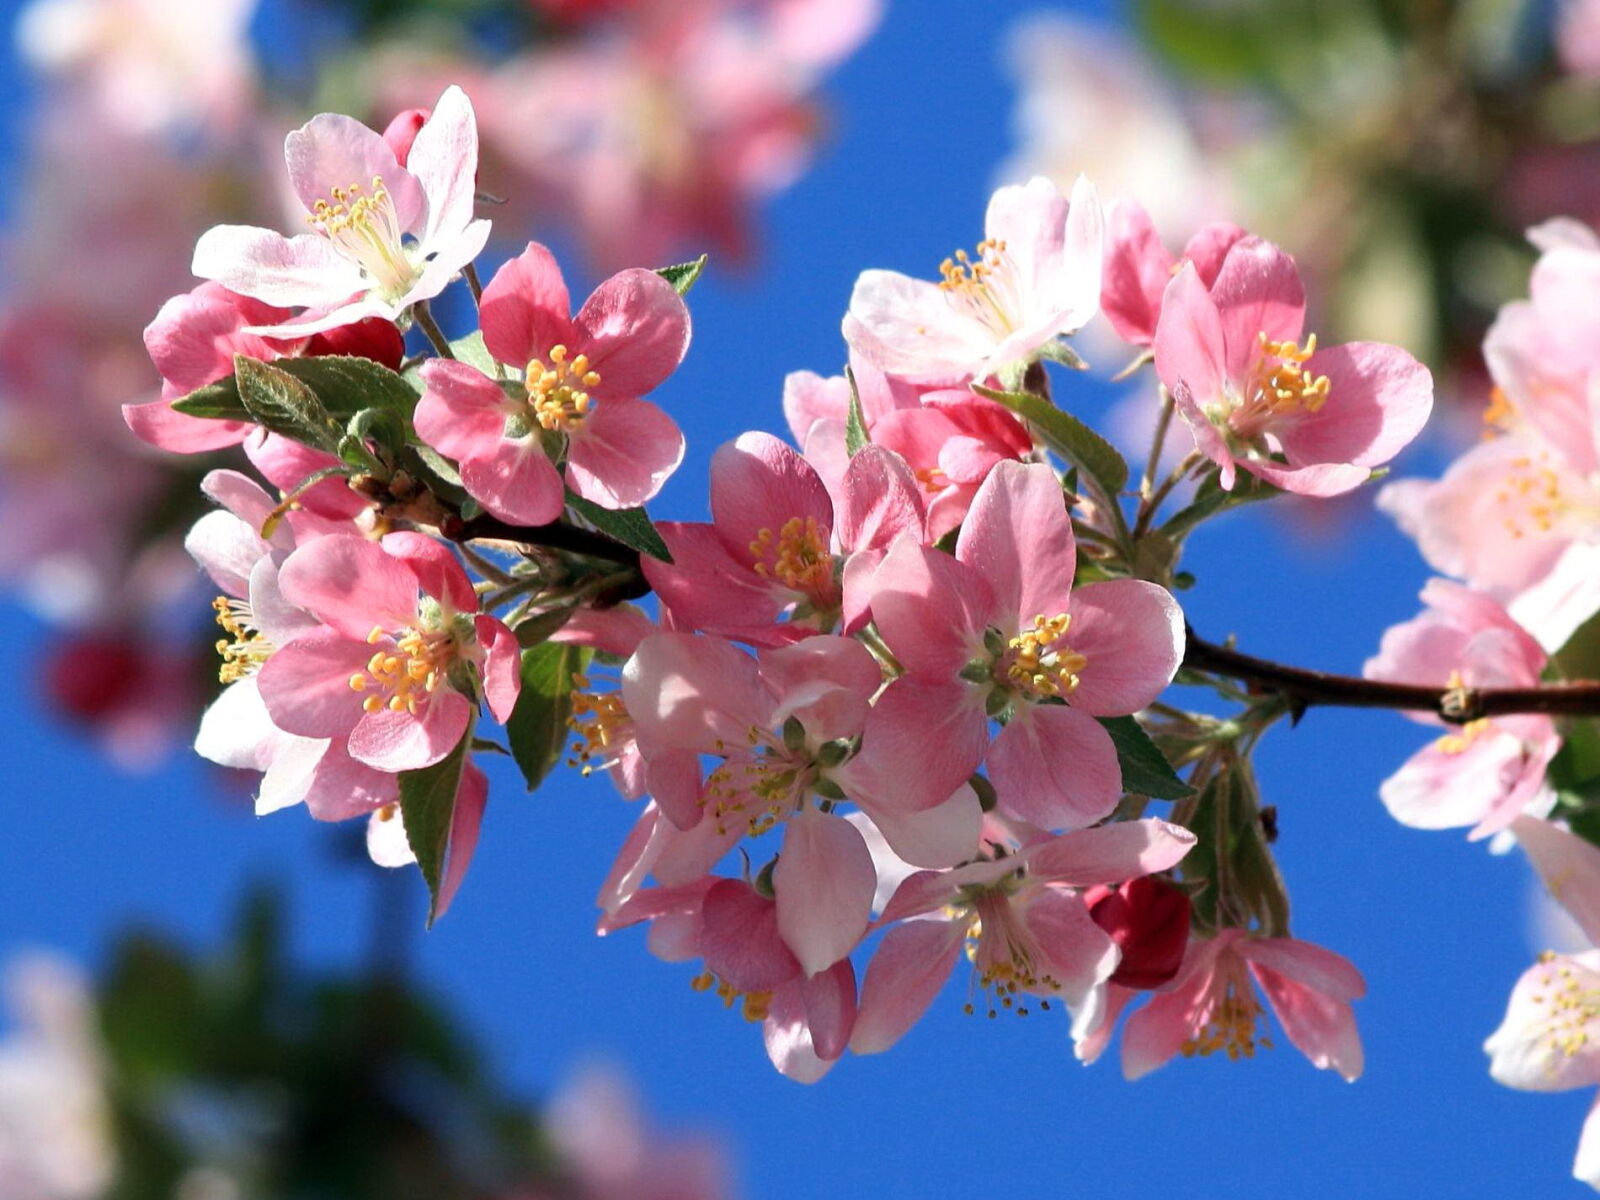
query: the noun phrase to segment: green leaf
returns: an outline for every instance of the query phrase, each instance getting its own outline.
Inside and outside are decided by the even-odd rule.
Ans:
[[[491,378],[503,373],[501,366],[488,351],[481,331],[475,331],[470,334],[450,342],[452,352],[457,360],[473,366]]]
[[[848,403],[845,436],[845,443],[848,456],[853,457],[865,446],[871,442],[866,426],[857,383],[853,370],[846,367],[846,377],[849,384],[850,396]]]
[[[545,642],[523,650],[521,662],[521,688],[516,705],[506,725],[512,753],[522,771],[530,791],[536,789],[560,759],[568,739],[575,676],[581,673],[589,657],[582,647],[564,643]]]
[[[275,360],[269,367],[271,372],[293,378],[311,390],[325,415],[335,422],[346,422],[364,409],[385,409],[397,415],[406,429],[420,394],[401,375],[371,360],[352,356],[324,356],[309,358]],[[240,392],[239,363],[249,361],[257,367],[269,366],[239,355],[235,360],[235,374],[171,402],[174,411],[203,418],[266,423],[251,410]]]
[[[1116,747],[1121,768],[1124,791],[1163,800],[1177,800],[1192,795],[1195,790],[1177,776],[1165,757],[1132,716],[1097,718],[1110,735]]]
[[[418,770],[401,772],[398,777],[401,813],[407,840],[416,858],[430,893],[429,926],[436,916],[458,788],[468,755],[471,733],[469,728],[455,748],[438,764]]]
[[[680,297],[686,296],[701,276],[708,262],[708,254],[703,254],[694,261],[656,269],[656,273],[668,281]]]
[[[1551,657],[1551,666],[1557,678],[1572,681],[1600,679],[1600,613],[1585,620]]]
[[[1144,41],[1179,70],[1207,83],[1236,85],[1270,76],[1267,58],[1278,43],[1270,20],[1271,6],[1259,4],[1198,3],[1194,0],[1138,0],[1134,8],[1134,22]],[[1264,33],[1275,40],[1264,40]]]
[[[1208,473],[1197,490],[1190,504],[1172,516],[1161,528],[1162,532],[1175,543],[1181,542],[1198,524],[1211,517],[1234,508],[1282,494],[1280,489],[1249,473],[1241,471],[1236,477],[1232,492],[1221,489],[1218,473]]]
[[[240,400],[250,419],[267,429],[309,446],[329,452],[336,452],[343,431],[313,390],[303,382],[279,368],[239,354],[235,359],[235,378]]]
[[[1095,431],[1075,417],[1039,396],[1026,392],[1005,392],[974,385],[974,391],[1003,405],[1025,419],[1051,448],[1077,465],[1097,482],[1108,495],[1115,495],[1127,484],[1130,474],[1128,465],[1119,452]]]
[[[635,550],[666,563],[673,561],[669,550],[644,509],[640,508],[614,510],[605,508],[579,496],[569,490],[566,497],[568,507],[598,530]]]

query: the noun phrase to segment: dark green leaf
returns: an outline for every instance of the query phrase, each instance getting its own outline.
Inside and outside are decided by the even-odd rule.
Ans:
[[[1192,795],[1194,790],[1175,774],[1169,762],[1131,715],[1098,719],[1116,745],[1122,772],[1124,791],[1157,799],[1176,800]]]
[[[598,530],[635,550],[667,563],[672,563],[670,552],[643,508],[617,510],[607,509],[577,495],[569,490],[567,494],[567,506]]]
[[[407,428],[419,393],[399,374],[369,359],[349,356],[324,356],[298,359],[280,359],[270,364],[271,370],[296,379],[312,391],[325,414],[337,422],[345,422],[366,408],[392,411]],[[175,411],[198,417],[244,421],[259,421],[240,394],[238,371],[241,360],[265,366],[242,356],[235,359],[236,374],[191,393],[171,403]]]
[[[702,254],[698,259],[690,262],[659,268],[656,273],[664,278],[672,285],[679,296],[686,296],[701,276],[707,264],[708,255]]]
[[[417,444],[413,448],[418,456],[430,471],[441,480],[452,487],[459,488],[463,486],[458,470],[455,465],[431,448],[423,444]]]
[[[853,370],[847,367],[846,376],[849,384],[850,396],[848,404],[845,434],[845,442],[847,453],[851,458],[870,442],[860,398],[858,385]]]
[[[588,658],[582,647],[564,643],[545,642],[523,650],[521,664],[521,688],[516,705],[506,725],[512,753],[523,773],[530,791],[536,788],[560,759],[568,738],[575,676],[580,675]]]
[[[303,382],[279,368],[239,354],[235,359],[235,378],[241,402],[252,420],[267,429],[309,446],[329,452],[336,452],[343,431],[313,390]]]
[[[1075,417],[1039,396],[1026,392],[1005,392],[974,385],[973,390],[1003,405],[1026,420],[1050,448],[1077,465],[1097,482],[1107,495],[1115,495],[1127,484],[1130,473],[1127,463],[1116,449],[1095,431]]]
[[[416,858],[430,893],[429,925],[436,915],[458,788],[468,754],[471,737],[470,729],[455,748],[440,762],[430,767],[399,773],[400,808],[407,840]]]

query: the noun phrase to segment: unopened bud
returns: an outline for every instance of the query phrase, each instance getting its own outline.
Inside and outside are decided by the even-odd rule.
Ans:
[[[425,108],[413,108],[400,113],[391,120],[382,135],[402,167],[407,165],[410,151],[419,132],[430,116],[430,111]]]
[[[1122,958],[1110,981],[1129,988],[1145,990],[1157,988],[1174,978],[1181,967],[1190,931],[1190,900],[1184,891],[1170,883],[1149,876],[1129,881],[1116,890],[1100,886],[1084,893],[1093,920],[1119,947]]]

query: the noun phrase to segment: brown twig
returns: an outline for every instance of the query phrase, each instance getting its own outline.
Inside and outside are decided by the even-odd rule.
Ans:
[[[1288,666],[1205,641],[1186,626],[1185,668],[1244,681],[1253,690],[1283,696],[1296,717],[1306,708],[1317,706],[1358,707],[1430,712],[1451,724],[1463,724],[1480,718],[1532,713],[1556,716],[1600,716],[1600,683],[1571,683],[1522,688],[1445,687],[1391,683]]]

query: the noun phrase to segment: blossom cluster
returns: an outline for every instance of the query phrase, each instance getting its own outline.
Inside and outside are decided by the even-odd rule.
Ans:
[[[1535,688],[1543,681],[1594,677],[1595,618],[1600,611],[1600,395],[1595,384],[1600,372],[1600,238],[1576,221],[1558,218],[1529,232],[1538,253],[1526,298],[1505,304],[1485,337],[1483,355],[1494,385],[1479,441],[1457,456],[1438,480],[1406,479],[1385,485],[1377,499],[1440,574],[1422,592],[1424,613],[1388,631],[1365,673],[1374,679],[1457,688]],[[1557,901],[1570,910],[1588,939],[1596,929],[1584,892],[1598,879],[1594,847],[1566,829],[1582,828],[1598,783],[1589,756],[1594,722],[1533,713],[1477,717],[1437,736],[1386,782],[1380,794],[1397,821],[1421,829],[1471,826],[1471,836],[1513,840],[1526,850]],[[1591,1002],[1581,987],[1554,987],[1544,1017],[1534,1008],[1569,967],[1544,964],[1530,972],[1516,988],[1505,1025],[1488,1042],[1497,1080],[1541,1091],[1597,1081],[1580,1038]],[[1587,1133],[1575,1167],[1576,1176],[1600,1188],[1600,1142]]]
[[[61,629],[44,662],[44,690],[59,711],[84,726],[121,767],[150,767],[181,735],[205,701],[192,629],[165,618],[191,584],[181,531],[196,514],[196,471],[182,469],[128,437],[113,413],[133,399],[156,399],[140,338],[156,308],[187,284],[195,239],[222,221],[200,252],[229,264],[241,229],[290,223],[290,237],[253,246],[329,256],[338,241],[358,253],[320,276],[328,302],[257,345],[256,356],[370,352],[398,366],[400,334],[377,323],[404,313],[416,262],[447,278],[481,251],[488,220],[454,221],[482,190],[487,210],[572,230],[594,262],[642,261],[682,253],[688,243],[756,253],[755,208],[806,170],[822,124],[817,94],[827,73],[869,37],[880,15],[877,0],[727,0],[682,5],[486,3],[472,6],[496,33],[482,38],[463,17],[421,0],[319,5],[317,54],[300,57],[274,26],[285,14],[249,0],[29,0],[17,21],[17,46],[35,85],[8,211],[26,234],[6,242],[0,362],[0,517],[0,583]],[[365,259],[324,194],[334,239],[310,235],[307,210],[263,147],[281,140],[305,95],[329,88],[394,118],[397,148],[419,133],[444,86],[435,71],[474,81],[487,150],[478,177],[459,180],[453,207],[434,197],[432,227],[411,230],[422,183],[396,177],[377,195],[369,172],[341,180],[348,207],[421,235],[412,264]],[[181,300],[147,331],[170,397],[191,390],[210,367],[198,334],[171,337],[180,317],[195,330],[284,326],[295,305],[260,292],[243,305],[212,287]],[[357,335],[336,304],[358,293],[375,321]],[[196,434],[191,450],[216,449],[239,440],[217,429]],[[378,293],[357,286],[363,268],[384,279]]]
[[[1175,259],[1134,201],[1105,206],[1086,179],[1065,194],[1042,177],[993,194],[978,247],[944,259],[934,281],[873,269],[860,275],[843,321],[846,374],[792,373],[782,403],[795,444],[750,431],[713,456],[709,522],[651,521],[644,511],[685,453],[668,386],[690,343],[686,294],[704,264],[620,270],[575,308],[551,251],[531,242],[478,289],[477,130],[473,104],[452,85],[419,124],[404,114],[383,132],[325,113],[287,137],[286,166],[310,232],[220,226],[199,239],[192,267],[206,282],[164,306],[149,339],[166,397],[124,410],[136,433],[176,453],[240,443],[281,499],[232,470],[206,476],[212,511],[186,542],[219,589],[223,694],[207,713],[196,748],[214,761],[261,772],[259,811],[303,802],[317,819],[366,818],[375,861],[419,863],[440,916],[462,885],[489,793],[474,752],[504,748],[536,786],[572,737],[571,762],[609,777],[639,813],[599,891],[601,934],[646,924],[654,954],[701,964],[693,983],[760,1025],[769,1058],[789,1077],[814,1082],[847,1052],[879,1053],[908,1033],[964,958],[973,975],[969,1012],[1066,1010],[1079,1057],[1093,1061],[1123,1023],[1123,1070],[1136,1078],[1180,1053],[1247,1056],[1266,1043],[1258,986],[1295,1046],[1351,1079],[1363,1064],[1351,1006],[1365,983],[1341,956],[1292,936],[1238,738],[1194,716],[1185,734],[1158,716],[1186,654],[1185,622],[1172,590],[1182,539],[1207,514],[1282,491],[1318,497],[1355,489],[1417,434],[1432,404],[1429,372],[1399,348],[1369,342],[1321,348],[1304,331],[1305,293],[1289,254],[1232,226],[1207,228]],[[1169,477],[1128,492],[1128,465],[1051,395],[1049,363],[1082,365],[1068,340],[1102,310],[1155,371],[1162,432],[1186,426],[1195,444]],[[448,342],[428,307],[462,273],[472,285],[480,329]],[[1220,803],[1240,829],[1225,847],[1210,845]],[[398,358],[402,328],[427,336],[423,352]],[[1236,839],[1251,863],[1223,862]],[[655,615],[629,602],[654,592]]]

